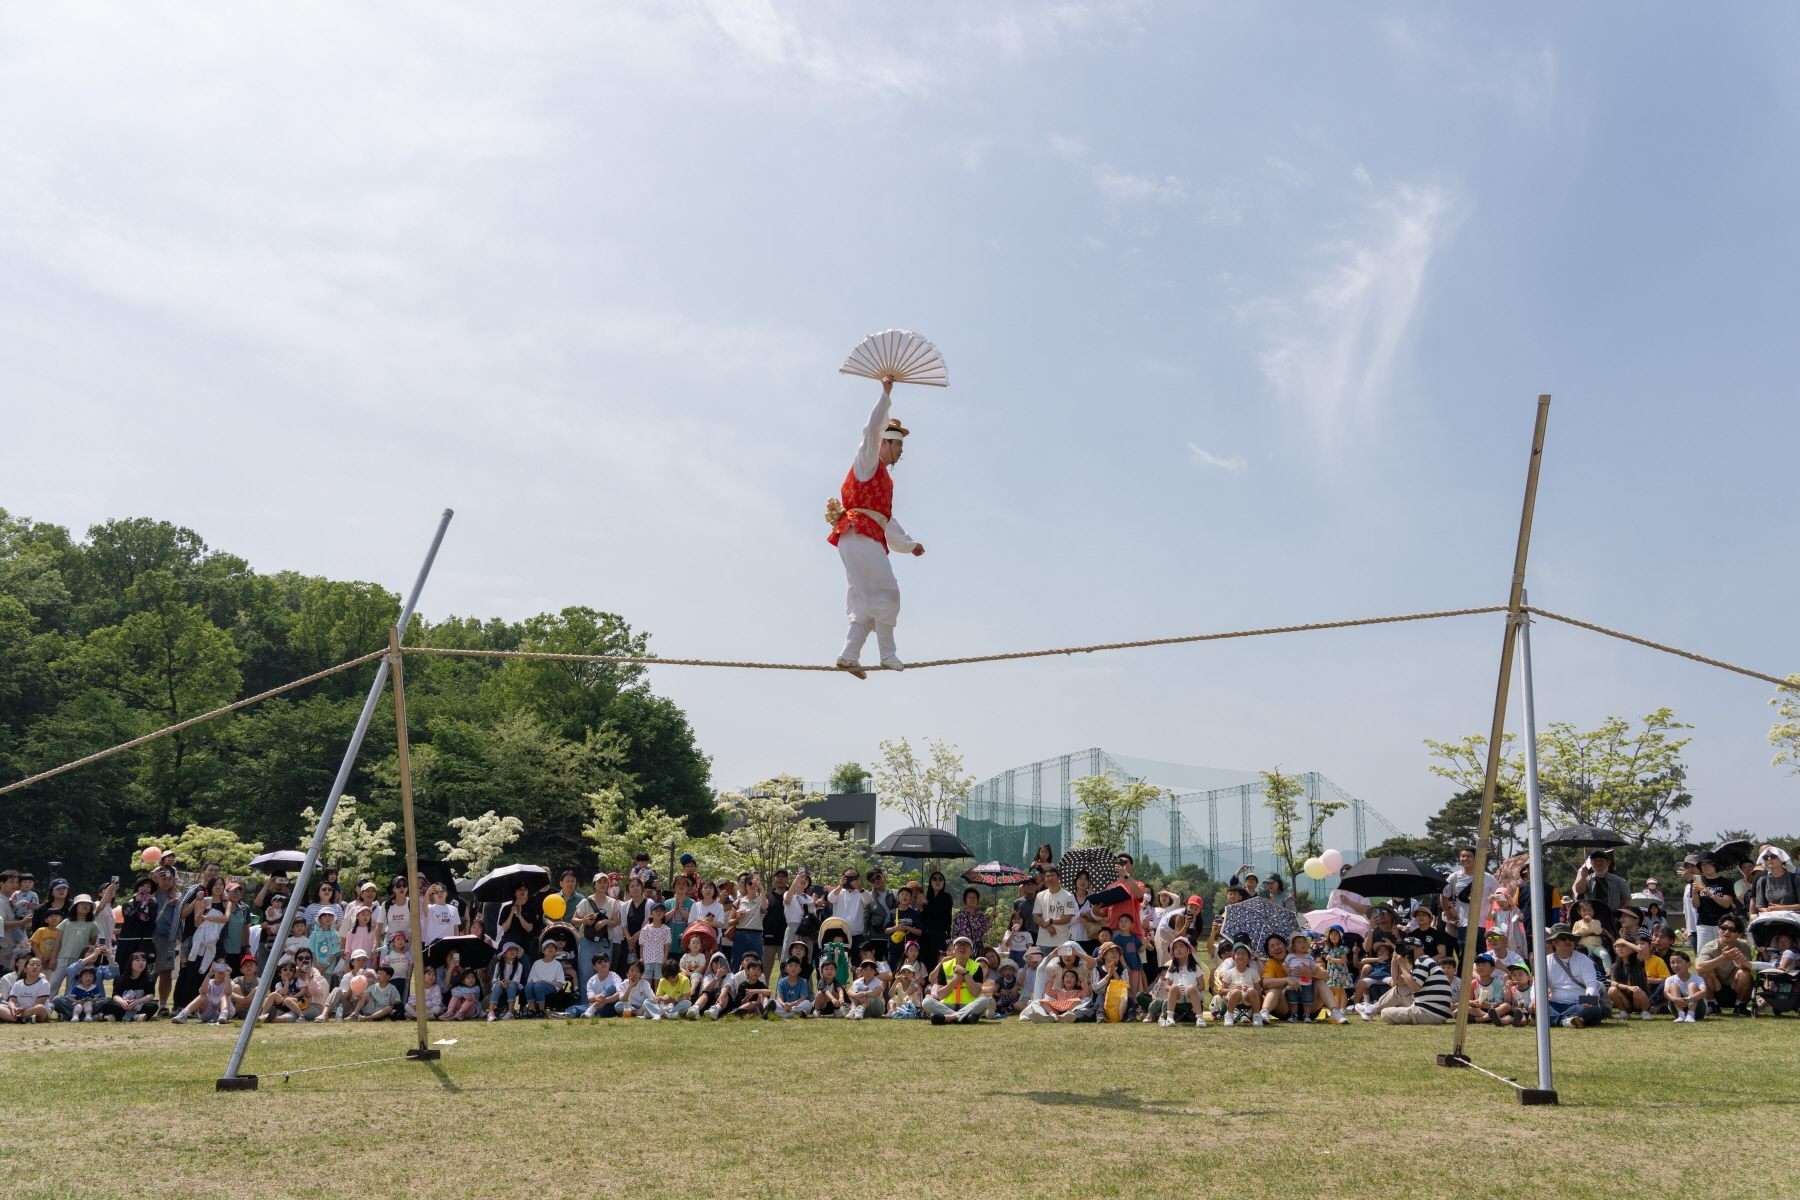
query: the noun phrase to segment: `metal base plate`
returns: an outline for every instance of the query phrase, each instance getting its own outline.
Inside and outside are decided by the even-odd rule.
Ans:
[[[1456,1054],[1442,1054],[1435,1057],[1439,1067],[1459,1068],[1468,1066],[1470,1061],[1466,1055]]]
[[[1521,1105],[1555,1105],[1559,1103],[1556,1090],[1536,1089],[1520,1089],[1519,1096]]]
[[[441,1058],[443,1052],[436,1048],[424,1047],[420,1048],[409,1049],[406,1053],[406,1058],[417,1060],[436,1060]]]
[[[254,1075],[239,1075],[234,1077],[223,1077],[216,1080],[215,1089],[220,1092],[258,1090],[258,1077]]]

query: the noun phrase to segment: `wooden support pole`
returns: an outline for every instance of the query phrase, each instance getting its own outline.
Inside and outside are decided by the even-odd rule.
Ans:
[[[1504,728],[1517,634],[1523,619],[1523,594],[1527,560],[1551,395],[1540,394],[1538,404],[1512,575],[1493,716],[1490,730],[1480,818],[1459,989],[1453,1052],[1439,1057],[1439,1065],[1454,1066],[1457,1059],[1467,1061],[1464,1053],[1474,962],[1482,947],[1480,916],[1487,902],[1484,886],[1498,771],[1502,755]],[[1534,913],[1534,920],[1541,920],[1541,913]],[[1539,1013],[1539,1020],[1547,1018],[1547,1013]]]
[[[418,876],[418,860],[403,676],[400,629],[390,626],[388,660],[391,666],[397,742],[397,763],[400,776],[407,877],[409,890],[408,909],[412,948],[409,994],[414,1003],[417,1021],[418,1045],[407,1057],[423,1060],[439,1058],[441,1052],[429,1046],[428,1018],[424,992],[425,981],[424,946],[422,936],[423,888]]]

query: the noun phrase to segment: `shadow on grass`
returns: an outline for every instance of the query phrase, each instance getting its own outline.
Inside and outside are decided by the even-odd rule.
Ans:
[[[1117,1088],[1090,1094],[1061,1091],[996,1092],[993,1095],[1022,1098],[1041,1105],[1064,1107],[1085,1107],[1146,1114],[1192,1115],[1187,1108],[1160,1101],[1144,1101],[1137,1098],[1133,1089]],[[1233,1115],[1264,1115],[1260,1113],[1242,1113]]]
[[[428,1060],[426,1064],[446,1092],[459,1095],[463,1090],[459,1085],[452,1081],[439,1061]]]

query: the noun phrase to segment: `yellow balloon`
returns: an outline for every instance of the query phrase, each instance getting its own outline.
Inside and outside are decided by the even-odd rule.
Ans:
[[[1303,866],[1303,871],[1308,877],[1316,880],[1325,878],[1330,873],[1320,859],[1315,857],[1307,859]]]
[[[545,899],[542,906],[544,914],[554,921],[563,918],[567,910],[566,903],[563,897],[559,894],[552,894]]]

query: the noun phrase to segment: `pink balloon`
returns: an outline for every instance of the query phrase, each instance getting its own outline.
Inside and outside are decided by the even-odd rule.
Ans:
[[[112,911],[113,917],[115,923],[121,923],[123,918],[122,910],[122,906],[115,906]]]
[[[1336,874],[1341,870],[1344,861],[1343,856],[1340,852],[1334,849],[1328,849],[1320,857],[1326,868],[1326,874]]]
[[[152,846],[143,849],[140,855],[141,859],[147,863],[159,863],[163,852],[157,847]]]
[[[366,989],[368,985],[367,979],[361,976],[355,976],[350,981],[349,986],[351,991],[357,995],[361,995]]]

